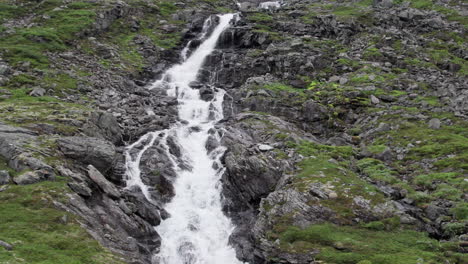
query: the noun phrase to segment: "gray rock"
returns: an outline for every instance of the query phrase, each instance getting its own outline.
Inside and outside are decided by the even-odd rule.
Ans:
[[[393,0],[373,0],[373,6],[376,7],[389,8],[393,6]]]
[[[91,197],[92,193],[92,191],[88,186],[83,183],[71,182],[69,182],[68,185],[74,192],[80,195],[87,197]]]
[[[0,64],[0,75],[7,75],[9,71],[9,69],[8,65],[4,64]]]
[[[121,195],[117,188],[110,182],[92,165],[88,165],[88,174],[89,178],[99,186],[103,192],[113,198],[119,198]]]
[[[339,80],[339,84],[342,85],[346,84],[348,82],[348,78],[344,77],[340,77]]]
[[[102,139],[86,137],[66,137],[57,140],[58,147],[66,157],[74,159],[83,163],[86,165],[91,164],[102,172],[104,173],[110,170],[113,166],[114,162],[116,158],[116,151],[114,145],[107,141]]]
[[[0,246],[9,251],[11,251],[13,248],[14,247],[10,244],[4,241],[0,240]]]
[[[331,82],[338,82],[340,79],[340,77],[335,75],[335,76],[330,77],[328,81]]]
[[[376,97],[373,95],[372,96],[371,94],[370,99],[373,104],[379,104],[380,102],[380,100]]]
[[[4,170],[1,170],[0,173],[0,185],[8,184],[10,180],[10,176],[8,171]]]
[[[33,184],[43,180],[39,174],[34,171],[29,171],[15,177],[13,179],[14,182],[19,185],[24,185]]]
[[[115,116],[110,113],[106,112],[95,112],[91,114],[91,115],[88,121],[83,128],[83,132],[88,136],[100,138],[108,140],[114,143],[119,143],[122,139],[122,131],[117,120]]]
[[[263,152],[269,151],[275,148],[269,145],[263,144],[259,144],[258,147],[259,150]]]
[[[39,97],[44,96],[46,92],[47,91],[43,88],[39,87],[35,87],[29,94],[30,96]]]
[[[212,88],[207,87],[203,87],[202,89],[201,87],[199,91],[201,99],[205,101],[209,101],[213,100],[214,96],[214,92]]]
[[[328,118],[328,111],[326,107],[320,104],[313,101],[313,100],[309,100],[304,103],[304,112],[303,114],[306,121],[318,121],[323,120]]]
[[[439,216],[447,214],[447,209],[431,204],[430,204],[425,208],[425,212],[428,218],[432,220],[434,220],[438,218]]]
[[[428,124],[428,127],[432,129],[440,129],[441,123],[440,119],[434,118],[430,120]]]

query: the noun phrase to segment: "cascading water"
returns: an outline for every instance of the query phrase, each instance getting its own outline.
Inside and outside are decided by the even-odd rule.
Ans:
[[[215,48],[216,42],[221,34],[229,25],[234,16],[233,14],[219,15],[219,23],[208,38],[186,59],[187,49],[182,52],[184,62],[169,69],[160,80],[156,81],[149,89],[166,86],[168,95],[178,97],[178,113],[181,121],[169,129],[162,131],[149,133],[127,148],[127,173],[128,177],[127,186],[138,185],[148,199],[151,199],[147,188],[141,180],[139,166],[140,160],[145,151],[156,142],[165,148],[171,162],[177,174],[174,184],[175,195],[165,208],[171,216],[160,223],[156,228],[162,239],[160,253],[154,257],[155,262],[166,264],[235,264],[242,263],[235,257],[235,251],[228,243],[228,239],[233,229],[231,222],[222,212],[221,197],[221,187],[219,180],[224,171],[220,158],[225,151],[224,147],[218,147],[208,152],[206,146],[209,137],[219,142],[220,138],[219,132],[215,128],[215,124],[223,118],[222,103],[225,92],[218,88],[212,101],[205,101],[201,99],[199,90],[190,88],[189,84],[197,79],[197,75],[202,66],[205,59]],[[175,139],[182,151],[182,157],[175,157],[170,154],[166,139],[170,136]],[[135,145],[145,145],[138,153],[131,152]],[[206,28],[213,22],[209,20],[205,24]],[[200,39],[208,33],[205,28]]]

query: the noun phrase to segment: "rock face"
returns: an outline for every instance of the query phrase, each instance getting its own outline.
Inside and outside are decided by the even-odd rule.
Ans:
[[[120,143],[122,139],[122,131],[118,123],[116,118],[111,114],[106,112],[93,112],[88,122],[85,126],[84,131],[88,136],[102,138],[108,140],[113,143],[116,144]]]
[[[116,158],[116,151],[114,145],[107,141],[102,139],[87,137],[67,137],[56,140],[60,151],[67,157],[73,159],[86,165],[91,164],[102,172],[104,173],[112,169]]]
[[[105,178],[94,166],[90,165],[88,167],[88,175],[91,180],[96,184],[97,184],[104,194],[108,195],[109,197],[117,199],[121,196],[120,192],[118,191],[116,187]]]
[[[21,47],[29,41],[42,57],[24,58],[22,52],[5,52],[0,59],[0,120],[0,154],[16,176],[0,169],[0,185],[12,184],[23,185],[54,179],[56,174],[65,177],[71,193],[69,203],[56,202],[57,207],[75,213],[94,238],[132,263],[153,264],[161,242],[155,228],[168,214],[162,207],[173,197],[175,172],[167,152],[183,160],[180,146],[169,137],[167,150],[156,142],[144,154],[140,163],[142,181],[147,185],[152,201],[148,201],[138,187],[126,188],[125,146],[151,131],[162,131],[177,121],[177,99],[166,94],[166,87],[146,87],[170,66],[180,61],[180,51],[190,41],[188,56],[204,40],[199,38],[206,17],[226,8],[241,10],[240,16],[218,41],[218,50],[208,57],[197,81],[191,84],[207,102],[213,98],[215,89],[225,89],[222,144],[228,148],[222,160],[226,170],[222,176],[224,209],[236,226],[230,238],[240,260],[253,264],[277,263],[366,262],[375,252],[324,236],[325,246],[319,240],[309,241],[301,234],[285,239],[290,232],[327,224],[341,232],[351,229],[366,232],[398,233],[405,229],[428,232],[432,239],[427,245],[442,243],[441,249],[430,249],[437,259],[422,259],[426,262],[464,263],[452,251],[466,252],[466,192],[466,137],[468,109],[466,26],[461,18],[468,13],[460,3],[436,1],[420,9],[416,3],[385,0],[375,0],[367,6],[343,1],[328,5],[315,1],[286,1],[277,9],[259,10],[260,0],[243,1],[237,6],[230,2],[183,1],[157,4],[139,1],[99,1],[78,4],[69,1],[36,5],[24,2],[20,10],[28,10],[27,15],[17,14],[6,15],[0,19],[0,39],[22,39]],[[29,34],[28,30],[44,27],[57,18],[49,13],[82,9],[76,13],[96,11],[94,22],[70,37]],[[211,138],[206,145],[207,152],[215,149],[217,142]],[[365,258],[345,259],[366,250]],[[12,246],[0,240],[0,246],[12,251]],[[146,141],[129,154],[134,157]],[[385,240],[374,243],[386,247]],[[459,243],[457,248],[444,242]]]
[[[44,170],[35,170],[37,171],[32,171],[26,172],[13,178],[13,180],[16,184],[20,185],[24,185],[36,183],[40,181],[47,180],[52,180],[54,175],[49,172],[50,171]]]

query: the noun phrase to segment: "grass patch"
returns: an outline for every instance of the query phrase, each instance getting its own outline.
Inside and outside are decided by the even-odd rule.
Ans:
[[[383,182],[389,184],[395,184],[400,182],[396,176],[395,178],[396,172],[389,169],[382,161],[376,159],[368,158],[357,161],[357,167],[362,173],[370,178],[374,181],[378,181]]]
[[[13,96],[0,102],[0,118],[5,123],[16,126],[25,126],[39,124],[48,124],[54,126],[57,133],[61,133],[66,135],[70,135],[78,131],[79,127],[74,126],[72,120],[84,121],[88,112],[90,111],[90,108],[86,105],[77,104],[62,102],[58,99],[50,96],[34,97],[28,95],[31,89],[24,88],[20,89],[14,89],[10,90]]]
[[[36,21],[41,25],[28,28],[16,29],[13,33],[8,35],[0,40],[0,51],[3,51],[7,60],[13,65],[18,65],[25,62],[29,62],[32,66],[45,69],[48,65],[48,60],[44,53],[49,52],[61,51],[67,49],[67,43],[71,41],[75,38],[77,33],[89,27],[94,21],[96,15],[93,9],[94,4],[86,2],[75,2],[71,4],[66,8],[54,11],[53,9],[63,4],[62,1],[49,1],[42,2],[39,6],[29,3],[24,8],[30,12],[41,13],[51,18],[45,19],[41,15]],[[9,12],[10,17],[21,14],[17,12],[22,9],[11,8],[1,9],[4,18],[5,12]]]
[[[311,225],[308,228],[302,229],[295,227],[290,227],[280,235],[280,244],[283,249],[290,250],[296,249],[296,245],[300,245],[304,251],[314,248],[318,248],[321,252],[316,256],[316,260],[321,260],[327,263],[345,264],[366,263],[393,264],[412,264],[424,261],[424,263],[443,263],[446,258],[443,254],[443,250],[440,246],[438,241],[429,238],[425,233],[409,230],[402,230],[390,232],[365,228],[337,226],[329,224]],[[338,250],[334,247],[339,244],[345,249]]]
[[[11,185],[9,189],[0,193],[0,212],[0,238],[14,246],[14,251],[7,251],[0,247],[0,263],[39,263],[43,264],[64,263],[76,264],[109,263],[122,263],[106,250],[85,231],[71,214],[55,209],[52,200],[66,201],[65,194],[67,189],[65,180],[61,179],[55,181],[48,181],[32,185],[20,186]]]

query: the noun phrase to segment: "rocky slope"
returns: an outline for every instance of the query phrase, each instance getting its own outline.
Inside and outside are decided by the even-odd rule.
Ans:
[[[220,39],[217,51],[207,60],[198,85],[206,98],[210,97],[212,85],[226,90],[223,143],[228,149],[223,160],[227,169],[223,178],[225,211],[238,225],[231,238],[240,260],[255,263],[467,263],[467,230],[468,99],[467,6],[463,1],[390,1],[285,1],[280,8],[259,9],[257,0],[237,3],[229,1],[115,1],[7,0],[0,3],[0,197],[0,262],[5,263],[126,263],[150,263],[160,244],[159,236],[152,228],[168,215],[162,207],[173,195],[171,183],[174,173],[162,148],[154,144],[142,158],[142,175],[155,202],[148,202],[139,189],[125,189],[124,147],[134,142],[147,132],[166,128],[176,120],[176,100],[167,96],[162,89],[147,90],[145,86],[160,75],[167,67],[179,61],[181,49],[200,32],[204,21],[211,14],[240,11],[240,18]],[[170,151],[177,154],[177,144],[172,144]]]

